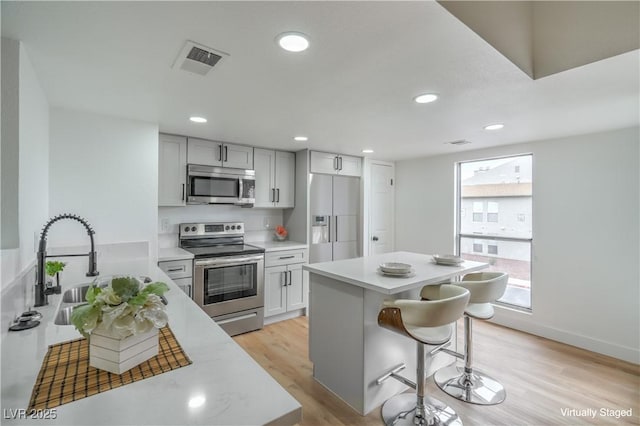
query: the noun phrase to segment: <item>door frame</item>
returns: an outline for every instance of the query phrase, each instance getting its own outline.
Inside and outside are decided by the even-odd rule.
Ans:
[[[360,219],[363,231],[360,243],[362,256],[370,256],[370,250],[369,244],[372,237],[370,234],[370,219],[372,179],[372,165],[377,165],[390,166],[392,170],[393,187],[392,194],[391,216],[392,216],[390,233],[391,247],[391,251],[395,250],[395,189],[396,185],[395,168],[395,163],[386,161],[372,159],[364,157],[363,166],[363,179],[361,179],[361,205],[363,206]]]

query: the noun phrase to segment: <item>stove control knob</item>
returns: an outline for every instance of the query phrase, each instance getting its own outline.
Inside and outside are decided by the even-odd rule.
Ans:
[[[225,230],[229,230],[231,228],[228,226],[229,225],[225,226]]]
[[[241,225],[238,225],[237,228],[239,231],[241,229]]]
[[[194,225],[192,228],[191,226],[191,231],[194,232],[196,231],[196,227]]]
[[[235,230],[236,226],[234,225],[232,225],[231,228],[233,230]]]
[[[186,232],[188,232],[190,228],[189,227],[185,227],[184,230]]]

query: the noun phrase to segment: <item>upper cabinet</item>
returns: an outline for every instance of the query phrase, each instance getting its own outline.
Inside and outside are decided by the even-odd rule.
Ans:
[[[225,143],[195,138],[188,138],[188,164],[195,164],[246,169],[254,169],[254,148],[252,147]]]
[[[163,134],[159,134],[159,149],[158,206],[184,206],[186,198],[186,175],[187,153],[187,138],[185,137]]]
[[[360,177],[362,168],[362,159],[358,157],[329,153],[315,151],[311,151],[310,162],[311,160],[310,169],[311,173],[337,174],[347,176],[353,176]]]
[[[255,163],[256,189],[254,207],[264,207],[293,208],[295,201],[294,197],[295,191],[295,154],[290,152],[286,152],[254,148]]]

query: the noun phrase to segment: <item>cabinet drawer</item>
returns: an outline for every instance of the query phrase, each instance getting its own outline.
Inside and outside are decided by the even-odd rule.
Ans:
[[[186,260],[168,261],[158,262],[158,266],[172,279],[177,278],[187,278],[192,277],[192,260],[188,259]]]
[[[296,250],[288,250],[284,251],[270,252],[266,253],[265,258],[265,267],[291,264],[296,263],[304,263],[308,261],[308,255],[306,249],[298,249]]]

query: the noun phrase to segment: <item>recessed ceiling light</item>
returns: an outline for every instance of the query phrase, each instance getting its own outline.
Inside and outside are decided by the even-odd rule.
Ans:
[[[207,121],[207,119],[202,117],[193,116],[189,118],[192,122],[199,123],[206,123]]]
[[[372,153],[375,151],[371,149],[364,149],[363,148],[362,153]]]
[[[197,408],[202,406],[206,402],[206,398],[200,394],[189,399],[188,404],[189,408]]]
[[[504,126],[504,124],[498,123],[494,123],[496,124],[491,124],[484,127],[485,130],[498,130],[503,128]]]
[[[308,137],[304,136],[295,136],[294,139],[297,142],[304,142],[308,141]]]
[[[276,39],[279,45],[285,50],[292,52],[300,52],[305,50],[309,47],[309,42],[307,37],[305,34],[297,32],[286,32],[278,35]]]
[[[415,97],[414,100],[417,103],[423,104],[432,102],[438,99],[438,95],[434,94],[422,94]]]

